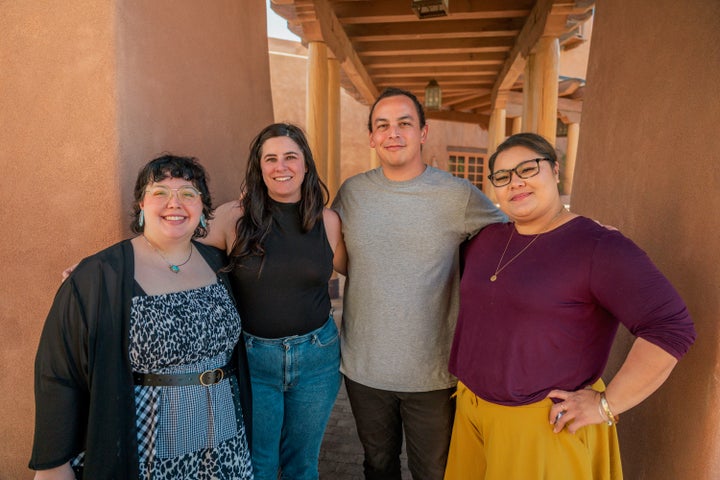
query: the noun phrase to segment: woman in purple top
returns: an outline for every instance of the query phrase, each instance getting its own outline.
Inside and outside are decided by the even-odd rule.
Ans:
[[[694,327],[682,299],[641,249],[623,235],[564,209],[557,187],[559,171],[555,150],[539,135],[524,133],[509,137],[489,160],[490,176],[500,206],[513,223],[489,225],[470,241],[464,252],[460,312],[450,360],[450,371],[459,378],[456,416],[445,479],[498,479],[525,478],[622,479],[615,425],[619,415],[643,401],[661,385],[695,339]],[[620,370],[606,388],[601,378],[620,322],[637,338]]]

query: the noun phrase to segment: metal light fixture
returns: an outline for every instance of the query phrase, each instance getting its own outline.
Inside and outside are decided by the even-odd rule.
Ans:
[[[430,80],[425,89],[424,105],[425,109],[430,110],[440,110],[442,103],[442,94],[441,89],[439,85],[435,79]]]
[[[449,0],[412,0],[412,7],[419,19],[431,18],[434,17],[447,16],[448,12],[448,4]]]

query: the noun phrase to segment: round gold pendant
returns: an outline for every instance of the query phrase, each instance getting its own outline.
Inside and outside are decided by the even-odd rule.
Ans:
[[[490,278],[490,280],[491,282],[495,282],[497,279],[497,275],[492,275]]]

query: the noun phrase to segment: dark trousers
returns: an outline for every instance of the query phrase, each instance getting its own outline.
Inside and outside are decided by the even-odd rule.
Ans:
[[[409,469],[414,480],[442,480],[447,459],[456,402],[451,398],[455,388],[423,392],[397,392],[376,389],[362,385],[345,377],[346,388],[356,424],[359,437],[364,449],[364,477],[369,480],[401,480],[401,470],[400,457],[404,430]]]

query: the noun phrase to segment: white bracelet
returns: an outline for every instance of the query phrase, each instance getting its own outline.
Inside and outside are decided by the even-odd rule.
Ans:
[[[611,410],[606,398],[605,392],[601,392],[600,397],[600,406],[608,419],[607,422],[609,427],[613,425],[619,423],[619,417],[614,415]]]

